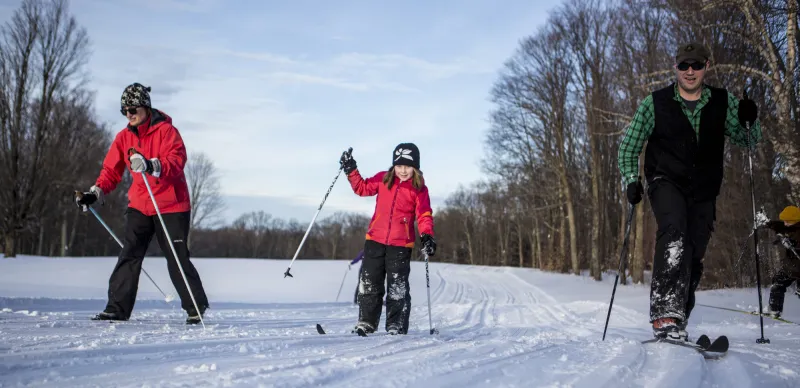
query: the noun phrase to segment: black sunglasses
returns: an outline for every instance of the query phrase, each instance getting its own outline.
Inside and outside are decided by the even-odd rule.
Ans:
[[[124,107],[120,109],[120,110],[123,116],[125,116],[127,112],[127,114],[129,114],[133,115],[137,113],[137,107],[131,107],[126,109]]]
[[[683,71],[687,71],[690,67],[694,70],[696,71],[701,70],[705,67],[705,62],[694,62],[690,63],[686,62],[682,62],[677,65],[678,70]]]

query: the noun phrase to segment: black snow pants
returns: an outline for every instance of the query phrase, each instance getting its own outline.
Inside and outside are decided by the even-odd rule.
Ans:
[[[123,247],[109,281],[108,300],[105,312],[116,313],[124,319],[129,319],[135,303],[143,260],[153,235],[156,235],[158,243],[167,260],[167,267],[171,281],[181,299],[181,307],[191,315],[195,309],[157,215],[147,216],[135,209],[129,207],[126,211],[126,223]],[[190,260],[190,254],[186,244],[190,223],[190,212],[162,214],[163,219],[186,277],[201,313],[208,307],[208,301],[198,273]]]
[[[782,312],[784,306],[785,294],[787,290],[794,282],[798,282],[797,284],[800,292],[800,260],[794,258],[789,256],[790,252],[787,252],[787,257],[784,257],[778,270],[772,278],[772,285],[770,290],[769,303],[770,312]]]
[[[399,333],[406,334],[408,331],[411,301],[409,282],[410,264],[412,249],[406,247],[388,246],[367,239],[365,245],[362,266],[359,283],[359,322],[369,324],[373,330],[377,330],[383,305],[383,297],[386,292],[386,330],[397,329]],[[388,290],[384,291],[384,282],[386,282]]]
[[[650,299],[650,318],[651,322],[661,318],[673,318],[686,323],[695,304],[695,293],[703,273],[703,259],[713,230],[716,217],[716,199],[707,200],[698,202],[667,180],[657,179],[648,185],[648,193],[657,224],[657,231]]]

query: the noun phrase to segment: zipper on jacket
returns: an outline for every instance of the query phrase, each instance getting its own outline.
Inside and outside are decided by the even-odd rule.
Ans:
[[[405,224],[405,228],[407,241],[410,240],[409,225],[408,221],[406,217],[403,218],[403,223]]]
[[[385,242],[385,245],[389,245],[389,241],[391,232],[392,220],[393,211],[395,206],[396,200],[397,195],[399,191],[399,181],[395,188],[395,192],[393,196],[393,200],[390,208],[389,219],[389,225]]]

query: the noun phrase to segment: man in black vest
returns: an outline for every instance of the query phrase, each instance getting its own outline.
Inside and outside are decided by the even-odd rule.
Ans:
[[[641,201],[644,190],[639,178],[638,158],[646,141],[644,171],[647,182],[647,192],[658,227],[650,295],[650,319],[655,337],[687,340],[686,324],[696,301],[694,294],[702,275],[704,255],[713,230],[716,216],[715,205],[723,177],[724,152],[726,135],[735,145],[751,147],[762,139],[756,104],[747,98],[740,100],[726,90],[709,86],[703,82],[708,69],[710,53],[702,44],[693,42],[679,46],[675,59],[676,82],[647,96],[638,108],[621,142],[618,155],[619,168],[627,188],[627,200],[634,205]]]

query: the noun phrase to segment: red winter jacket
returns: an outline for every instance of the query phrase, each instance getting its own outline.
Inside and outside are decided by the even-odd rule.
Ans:
[[[153,109],[149,118],[134,131],[130,128],[125,128],[117,134],[104,160],[102,169],[95,183],[106,195],[114,190],[119,183],[126,167],[130,170],[130,161],[128,157],[128,150],[133,147],[147,159],[158,158],[161,164],[161,170],[158,178],[146,173],[147,178],[159,209],[161,213],[190,212],[190,199],[188,187],[183,170],[187,159],[186,149],[178,130],[173,126],[171,117],[160,111]],[[149,216],[155,215],[156,211],[140,173],[131,172],[133,181],[128,192],[129,206]]]
[[[375,211],[370,222],[366,238],[385,245],[410,247],[414,247],[415,237],[415,230],[414,221],[416,220],[420,230],[420,234],[428,234],[434,237],[434,226],[428,190],[424,183],[419,190],[415,189],[410,180],[401,183],[395,175],[392,188],[388,189],[382,181],[387,171],[380,172],[371,178],[364,180],[357,169],[348,174],[348,179],[354,192],[360,196],[370,196],[377,195]]]

